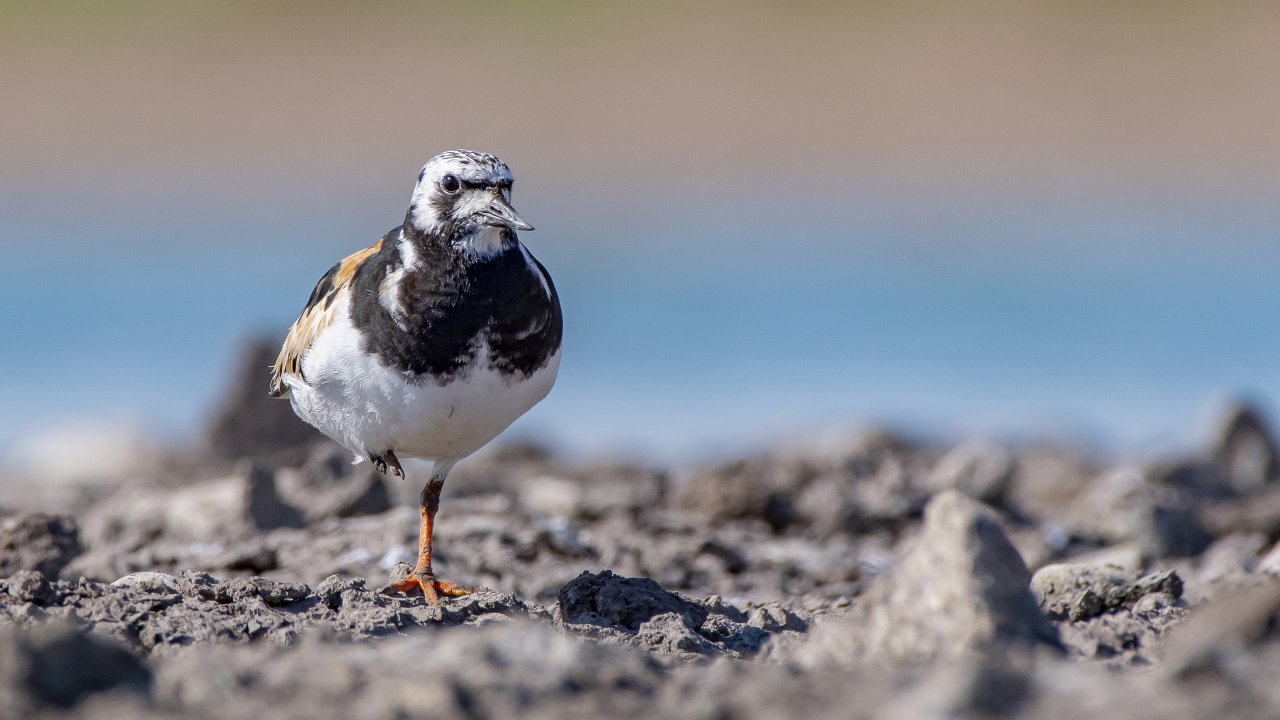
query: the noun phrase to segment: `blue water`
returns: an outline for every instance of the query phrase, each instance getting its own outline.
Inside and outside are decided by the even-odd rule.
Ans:
[[[1103,210],[1016,207],[921,215],[907,202],[862,207],[768,208],[726,201],[710,212],[650,213],[639,207],[581,217],[544,202],[526,242],[553,272],[566,311],[566,345],[560,380],[552,395],[513,430],[572,450],[690,457],[812,435],[826,427],[888,422],[908,429],[953,436],[978,433],[1015,438],[1061,436],[1115,450],[1185,448],[1200,438],[1213,404],[1240,393],[1267,400],[1280,397],[1280,223],[1265,212],[1107,205]],[[293,320],[316,278],[334,261],[396,223],[325,212],[323,203],[303,213],[252,207],[207,209],[140,206],[104,215],[36,207],[9,209],[0,220],[0,324],[5,338],[0,373],[0,449],[43,427],[86,417],[136,423],[176,443],[193,439],[216,406],[239,341],[257,332],[280,332]]]

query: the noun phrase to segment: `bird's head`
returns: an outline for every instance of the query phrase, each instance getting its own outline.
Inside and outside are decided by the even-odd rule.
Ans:
[[[421,169],[412,197],[405,224],[426,235],[441,238],[454,243],[476,243],[479,236],[493,235],[495,240],[505,237],[508,231],[533,229],[510,204],[513,177],[507,165],[491,154],[471,150],[450,150],[431,158]]]

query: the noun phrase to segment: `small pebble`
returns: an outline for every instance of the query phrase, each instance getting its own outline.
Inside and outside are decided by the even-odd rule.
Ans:
[[[179,579],[169,574],[153,571],[142,571],[126,575],[111,583],[111,587],[125,588],[147,592],[180,594]]]

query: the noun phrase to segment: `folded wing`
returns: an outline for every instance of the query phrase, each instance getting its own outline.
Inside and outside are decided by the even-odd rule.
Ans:
[[[379,240],[374,246],[353,253],[334,265],[317,283],[299,317],[291,327],[273,367],[269,395],[275,398],[287,398],[289,390],[284,378],[293,377],[306,382],[301,365],[303,356],[318,335],[332,323],[339,309],[350,299],[351,285],[357,271],[363,262],[380,250],[383,241]]]

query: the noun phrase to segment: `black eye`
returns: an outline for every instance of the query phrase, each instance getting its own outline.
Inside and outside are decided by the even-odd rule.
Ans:
[[[462,184],[458,178],[452,174],[446,174],[440,181],[439,185],[444,192],[451,195],[456,194],[462,189]]]

